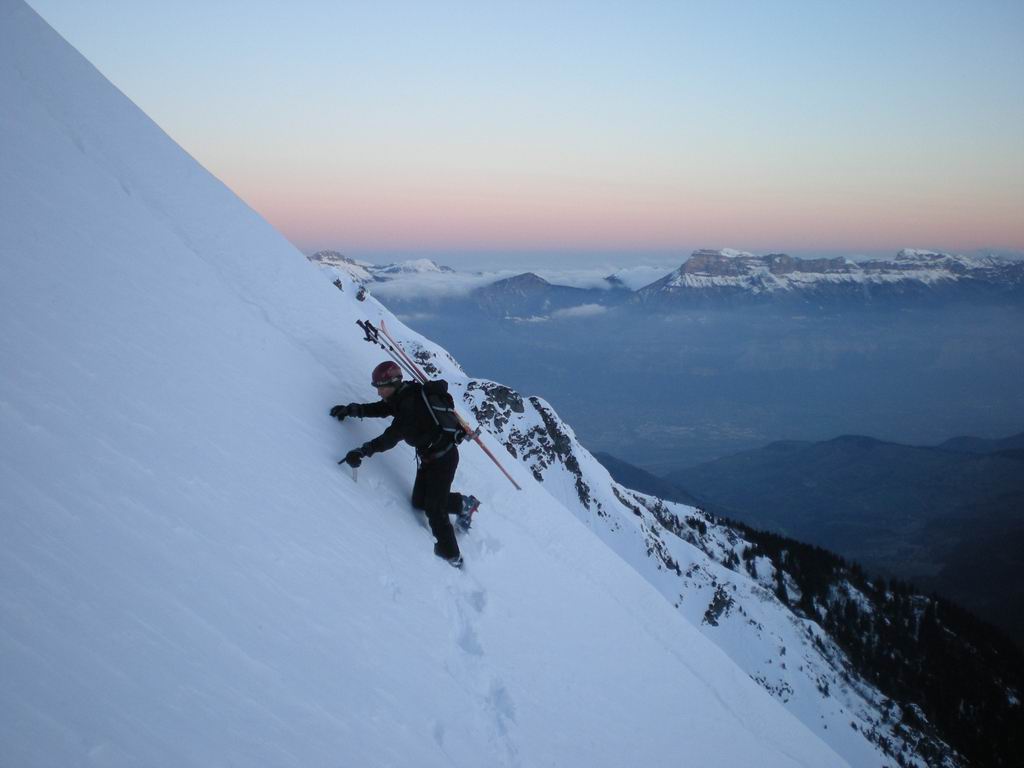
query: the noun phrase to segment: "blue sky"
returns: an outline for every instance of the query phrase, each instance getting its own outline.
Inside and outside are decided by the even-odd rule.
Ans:
[[[190,2],[29,0],[33,7],[180,143],[305,251],[331,247],[370,259],[376,254],[562,253],[663,254],[719,246],[804,253],[885,253],[909,246],[963,251],[987,247],[1024,249],[1024,4],[999,2],[809,3],[486,3]]]

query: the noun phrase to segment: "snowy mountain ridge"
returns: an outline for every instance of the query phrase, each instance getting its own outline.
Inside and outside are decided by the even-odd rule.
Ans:
[[[902,249],[893,260],[855,261],[849,258],[799,259],[778,252],[761,256],[730,249],[696,251],[674,272],[638,291],[642,299],[679,295],[694,291],[717,290],[762,294],[809,291],[824,287],[889,286],[905,285],[934,286],[941,283],[965,280],[1016,285],[1024,281],[1024,265],[995,257],[972,257],[915,249]]]
[[[454,274],[455,270],[429,259],[416,259],[382,265],[378,265],[349,257],[337,251],[321,250],[307,257],[310,261],[334,271],[348,276],[358,283],[381,282],[393,279],[397,276],[406,277],[428,274]]]
[[[846,257],[805,259],[779,253],[760,255],[729,248],[696,250],[676,269],[666,274],[650,267],[624,269],[607,274],[602,281],[579,279],[580,285],[570,285],[532,273],[462,273],[427,259],[380,266],[354,260],[333,251],[321,251],[308,258],[334,274],[345,274],[362,283],[394,281],[402,291],[388,290],[384,298],[405,308],[418,296],[428,300],[447,284],[446,296],[461,298],[492,314],[520,317],[587,303],[635,308],[639,311],[695,302],[712,307],[717,303],[791,301],[856,306],[884,299],[907,305],[916,300],[992,297],[1017,301],[1024,295],[1024,262],[993,256],[958,255],[909,248],[899,251],[894,258],[857,261]]]

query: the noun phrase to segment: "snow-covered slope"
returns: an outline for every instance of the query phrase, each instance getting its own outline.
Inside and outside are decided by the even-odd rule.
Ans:
[[[816,622],[797,616],[775,596],[781,583],[795,603],[800,591],[786,573],[777,569],[767,557],[746,558],[752,548],[742,533],[693,508],[636,493],[614,482],[604,468],[579,443],[571,430],[540,397],[524,398],[507,387],[487,381],[472,381],[465,394],[475,416],[492,430],[532,471],[533,475],[595,534],[660,591],[670,605],[730,655],[735,662],[854,766],[891,765],[960,765],[960,759],[947,745],[926,734],[927,722],[919,729],[902,724],[899,708],[859,676],[840,649]]]
[[[381,424],[332,422],[326,415],[331,404],[370,397],[366,374],[381,356],[362,340],[354,320],[388,316],[379,305],[336,290],[270,226],[203,170],[19,0],[0,0],[0,188],[2,280],[0,284],[0,613],[0,765],[607,765],[830,766],[844,762],[596,537],[516,460],[507,462],[526,490],[517,493],[477,450],[465,450],[457,484],[478,494],[486,505],[464,547],[469,570],[455,571],[432,555],[427,531],[407,503],[414,461],[405,447],[367,461],[356,483],[334,463],[344,450],[374,435]],[[463,374],[438,353],[439,372],[465,387]],[[390,317],[402,338],[430,349]]]

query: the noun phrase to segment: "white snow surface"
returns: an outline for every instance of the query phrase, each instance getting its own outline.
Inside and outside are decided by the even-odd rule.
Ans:
[[[845,762],[767,693],[506,454],[502,457],[525,490],[517,493],[477,450],[465,449],[457,483],[485,501],[475,528],[463,541],[468,570],[456,571],[432,555],[428,532],[407,503],[414,463],[407,447],[368,460],[355,483],[336,457],[380,431],[381,422],[337,423],[326,416],[332,403],[368,399],[367,373],[382,355],[360,339],[356,318],[387,319],[405,341],[424,345],[373,301],[355,302],[351,283],[340,293],[280,235],[189,157],[19,0],[0,0],[0,189],[2,280],[0,284],[0,613],[0,764],[133,766],[286,765],[831,766]],[[453,364],[440,372],[458,386],[465,376]]]
[[[441,266],[429,259],[422,258],[420,259],[406,260],[389,266],[388,269],[395,272],[416,274],[419,273],[433,273],[443,271]]]

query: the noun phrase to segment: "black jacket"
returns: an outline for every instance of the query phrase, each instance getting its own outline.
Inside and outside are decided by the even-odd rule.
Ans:
[[[440,428],[429,411],[422,394],[423,385],[418,382],[403,382],[390,398],[373,403],[349,405],[351,415],[359,417],[393,417],[393,421],[381,435],[363,445],[361,449],[366,456],[393,448],[401,439],[412,446],[422,455],[430,454],[448,447],[452,441]],[[442,380],[428,382],[429,391],[447,393],[447,382]]]

